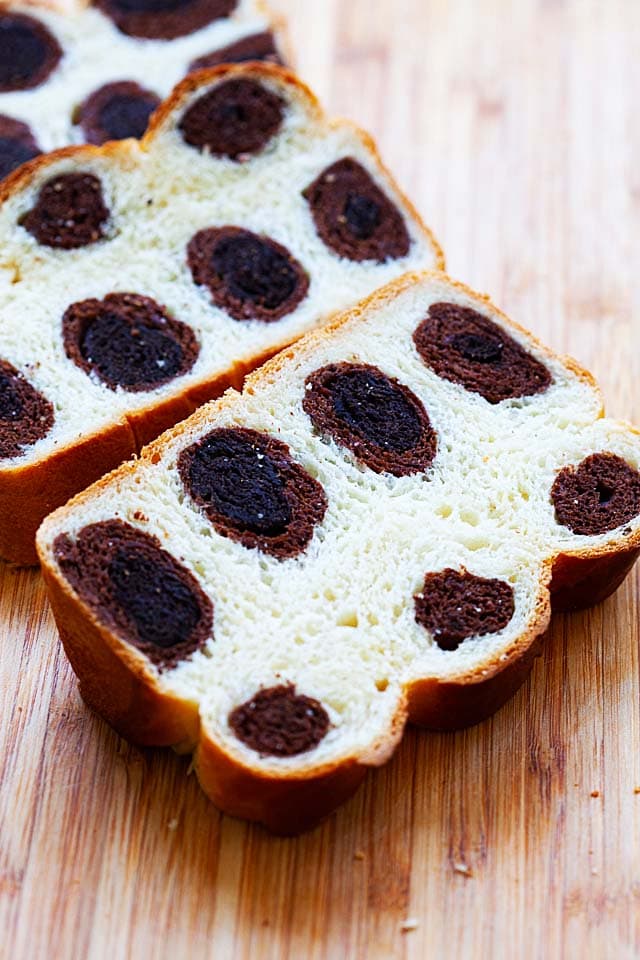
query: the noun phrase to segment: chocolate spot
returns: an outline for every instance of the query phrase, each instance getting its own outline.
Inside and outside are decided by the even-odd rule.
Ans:
[[[422,403],[409,388],[383,373],[379,368],[365,364],[337,363],[328,365],[314,372],[306,379],[303,408],[321,433],[330,435],[338,444],[351,450],[359,461],[378,473],[386,472],[399,476],[423,472],[432,464],[437,448],[437,439]]]
[[[273,322],[292,312],[305,297],[309,287],[309,278],[301,265],[286,248],[273,240],[236,227],[226,226],[202,230],[194,236],[188,246],[188,264],[195,282],[208,288],[215,304],[236,320],[258,320],[262,322]]]
[[[450,338],[449,343],[454,349],[469,361],[480,363],[495,363],[501,360],[504,348],[504,342],[497,338],[468,333],[454,336]]]
[[[16,168],[37,156],[42,152],[27,124],[5,115],[0,115],[0,180],[6,177]]]
[[[111,293],[102,300],[90,299],[73,304],[65,312],[62,323],[64,347],[67,357],[88,374],[94,374],[111,389],[121,388],[131,392],[150,390],[188,372],[193,366],[199,354],[199,346],[193,331],[189,326],[169,316],[166,308],[150,298],[130,293]]]
[[[409,251],[411,242],[403,216],[396,207],[375,183],[369,173],[354,158],[345,158],[328,167],[302,194],[309,204],[318,234],[325,244],[341,256],[357,262],[372,260],[380,263],[405,256]]]
[[[61,249],[76,249],[96,242],[104,236],[103,228],[109,217],[109,212],[104,201],[101,183],[93,174],[70,173],[56,176],[44,184],[32,209],[21,218],[20,224],[32,234],[41,245]]]
[[[44,25],[36,19],[22,14],[0,13],[0,93],[32,89],[42,84],[48,77],[58,64],[62,56],[62,50],[56,39]]]
[[[236,8],[238,0],[94,0],[94,5],[113,21],[116,27],[124,34],[140,38],[159,40],[169,40],[196,32],[216,20],[229,16]]]
[[[90,95],[79,108],[75,122],[81,126],[86,141],[93,144],[100,145],[108,141],[132,138],[140,139],[146,131],[150,117],[160,103],[160,98],[152,92],[131,81],[121,81],[104,85]]]
[[[16,368],[6,361],[0,359],[0,459],[19,458],[24,452],[24,448],[30,446],[47,435],[54,422],[54,409],[52,404],[37,390],[32,386]]]
[[[413,339],[422,360],[444,379],[461,385],[471,392],[478,393],[492,405],[507,399],[528,396],[544,392],[552,382],[551,375],[545,366],[528,352],[495,323],[475,310],[452,303],[443,302],[430,305],[427,318],[416,329]]]
[[[330,726],[328,714],[319,701],[297,693],[294,685],[281,685],[260,690],[252,699],[235,708],[229,715],[229,724],[238,739],[260,754],[282,757],[294,756],[308,751],[317,746],[325,736]]]
[[[62,573],[75,591],[109,629],[142,652],[161,670],[172,668],[203,646],[212,634],[213,605],[193,575],[169,553],[161,548],[158,539],[116,519],[88,525],[81,530],[74,541],[66,534],[59,535],[53,544],[54,555]]]
[[[283,120],[284,101],[257,81],[240,77],[220,83],[193,103],[185,113],[179,126],[186,143],[201,150],[207,150],[215,156],[240,161],[263,150],[272,137],[279,131]]]
[[[426,574],[422,593],[414,598],[416,621],[431,633],[438,646],[443,650],[454,651],[465,639],[482,636],[502,630],[510,623],[515,611],[513,589],[507,582],[496,579],[488,579],[473,575],[464,570],[460,572],[450,568],[438,573]]]
[[[287,445],[263,433],[243,428],[216,429],[181,453],[178,466],[183,485],[195,503],[203,509],[217,532],[236,541],[249,548],[256,548],[278,559],[287,559],[298,555],[305,549],[312,538],[315,526],[322,521],[327,507],[327,500],[321,485],[293,460]]]
[[[210,68],[226,63],[237,63],[249,61],[264,61],[282,65],[283,63],[275,43],[275,39],[272,33],[267,31],[246,37],[223,48],[218,49],[196,59],[189,65],[189,72]]]
[[[557,522],[579,535],[594,536],[612,531],[640,515],[640,473],[619,456],[609,453],[591,454],[578,465],[565,468],[558,473],[551,491],[551,498],[554,505]]]

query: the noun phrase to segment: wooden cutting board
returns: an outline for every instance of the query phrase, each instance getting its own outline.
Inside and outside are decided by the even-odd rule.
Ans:
[[[616,596],[588,613],[556,618],[530,681],[494,719],[456,736],[409,732],[392,763],[370,777],[355,799],[317,831],[295,840],[275,840],[261,829],[222,817],[201,794],[185,760],[166,752],[130,748],[83,707],[57,639],[38,572],[1,569],[0,574],[0,955],[8,960],[145,958],[317,960],[321,958],[628,958],[640,956],[640,752],[638,578],[632,575]],[[500,306],[562,351],[569,351],[599,376],[611,413],[640,419],[640,56],[640,2],[622,0],[273,0],[291,20],[299,70],[332,109],[363,122],[380,140],[384,157],[443,241],[451,274],[493,294]]]

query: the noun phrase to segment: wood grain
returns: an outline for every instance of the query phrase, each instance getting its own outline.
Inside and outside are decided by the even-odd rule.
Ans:
[[[640,681],[637,576],[632,576],[615,597],[590,612],[555,619],[543,656],[525,688],[492,720],[456,736],[409,733],[397,754],[334,818],[310,835],[284,841],[220,816],[199,791],[184,758],[128,747],[83,707],[59,646],[38,573],[0,569],[0,718],[0,956],[14,960],[139,957],[238,960],[341,960],[345,958],[631,958],[640,955]],[[594,370],[602,383],[610,412],[640,419],[640,125],[638,121],[640,6],[635,0],[315,0],[273,0],[290,17],[300,71],[332,109],[359,120],[379,137],[384,157],[436,231],[447,252],[451,274],[489,292],[511,315]],[[416,928],[402,932],[402,923],[412,918]]]

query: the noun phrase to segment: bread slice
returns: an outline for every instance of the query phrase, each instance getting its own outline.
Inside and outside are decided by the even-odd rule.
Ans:
[[[145,139],[61,150],[15,173],[0,192],[0,556],[21,563],[36,562],[34,534],[44,516],[205,401],[240,383],[245,373],[311,328],[409,269],[442,264],[441,250],[380,163],[372,141],[350,123],[327,120],[310,91],[284,69],[269,64],[249,64],[204,70],[184,80],[158,114]]]
[[[369,767],[383,764],[395,750],[408,720],[436,729],[453,729],[477,722],[502,705],[526,677],[554,607],[591,605],[617,587],[635,560],[640,544],[640,434],[625,423],[603,419],[600,395],[591,376],[570,360],[557,357],[483,298],[436,272],[398,279],[323,330],[310,334],[248,378],[242,394],[231,391],[149,446],[135,465],[126,464],[47,519],[38,533],[38,551],[56,622],[85,700],[122,735],[135,742],[195,751],[195,766],[203,788],[221,809],[286,834],[308,828],[352,793]]]
[[[253,60],[283,61],[286,44],[282,22],[271,14],[262,0],[178,0],[155,12],[141,13],[146,4],[120,0],[97,0],[91,5],[78,1],[52,10],[24,3],[0,3],[0,180],[21,164],[43,152],[71,144],[87,142],[97,144],[130,136],[141,137],[152,112],[188,72],[226,62]]]

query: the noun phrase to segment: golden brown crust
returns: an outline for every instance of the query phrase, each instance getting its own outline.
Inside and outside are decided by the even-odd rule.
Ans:
[[[131,411],[126,416],[135,437],[137,454],[146,445],[175,424],[189,416],[201,405],[219,397],[230,387],[241,387],[245,369],[244,365],[237,363],[221,376],[189,385],[181,393],[162,402],[139,411]],[[109,469],[117,465],[115,462]]]
[[[281,835],[294,835],[312,828],[355,793],[366,776],[367,767],[354,759],[333,765],[316,775],[305,777],[272,778],[244,766],[229,756],[212,740],[205,736],[200,740],[195,757],[195,766],[201,786],[217,807],[230,815],[261,823],[274,833]]]
[[[39,175],[41,171],[45,171],[64,159],[79,160],[85,158],[89,161],[98,157],[110,156],[115,157],[124,149],[129,149],[129,141],[119,141],[106,144],[103,148],[90,145],[70,146],[60,148],[45,154],[40,155],[18,167],[0,182],[0,204],[4,203],[19,191],[30,186]]]
[[[552,610],[557,611],[573,611],[587,608],[599,603],[616,591],[630,572],[640,553],[640,548],[636,547],[603,556],[584,556],[580,557],[563,555],[558,556],[554,563],[550,588],[552,599]]]
[[[427,729],[439,731],[453,731],[477,724],[497,711],[514,695],[527,678],[537,657],[541,654],[544,633],[533,633],[521,647],[519,655],[507,662],[503,669],[488,673],[490,676],[464,680],[443,680],[431,678],[413,683],[408,692],[409,721]]]
[[[145,135],[138,141],[111,141],[99,146],[88,144],[66,146],[38,156],[20,166],[0,182],[0,204],[4,203],[18,192],[31,186],[40,175],[63,160],[81,161],[109,158],[117,160],[119,156],[126,156],[133,149],[147,150],[166,125],[193,93],[212,82],[226,76],[262,73],[266,77],[273,76],[292,89],[296,97],[305,99],[316,122],[321,122],[326,117],[317,98],[306,84],[289,70],[278,65],[265,62],[250,62],[237,64],[224,64],[187,75],[174,89],[153,114]],[[366,144],[371,144],[373,159],[395,186],[395,181],[383,166],[373,140],[364,131],[347,121],[331,121],[329,127],[347,125],[360,135]],[[444,261],[442,250],[416,213],[417,226],[422,229],[433,244],[438,260]],[[410,202],[405,201],[413,214],[414,209]]]
[[[29,541],[46,515],[100,476],[115,467],[176,422],[188,416],[201,404],[218,397],[229,387],[239,388],[245,376],[292,343],[290,337],[249,359],[237,362],[220,375],[188,386],[177,395],[127,415],[128,426],[119,429],[132,431],[134,439],[122,444],[123,456],[111,437],[112,427],[105,432],[103,441],[97,436],[76,446],[68,446],[57,455],[21,468],[0,470],[0,508],[18,494],[20,524],[0,521],[0,557],[19,564],[37,563],[33,540]],[[101,147],[87,145],[66,147],[36,158],[16,170],[0,184],[0,204],[40,179],[51,168],[66,160],[92,160],[108,158],[125,161],[139,150],[146,151],[161,131],[194,92],[222,77],[249,73],[272,77],[291,89],[293,98],[303,99],[316,122],[325,123],[325,114],[313,92],[291,72],[273,63],[223,65],[187,76],[157,111],[144,138],[140,142],[124,141],[108,143]],[[372,139],[365,133],[346,121],[333,121],[328,124],[331,129],[348,125],[355,131],[370,152],[372,159],[414,219],[414,228],[428,239],[438,263],[443,266],[444,260],[441,249],[410,203],[397,188],[393,179],[382,163]],[[51,492],[45,497],[39,495],[45,476]],[[56,477],[58,463],[64,466],[64,476]],[[97,465],[95,469],[87,469],[87,462]]]
[[[0,556],[18,565],[32,565],[38,562],[34,536],[43,518],[62,503],[66,502],[78,489],[94,483],[117,464],[127,460],[138,451],[132,429],[126,421],[114,425],[102,433],[84,439],[81,443],[63,448],[46,459],[31,465],[0,471]]]
[[[175,87],[171,94],[154,113],[147,131],[140,142],[144,149],[154,140],[157,135],[196,91],[212,82],[227,76],[261,73],[267,79],[271,76],[291,89],[295,99],[302,99],[307,103],[309,112],[313,115],[316,122],[325,121],[325,114],[317,98],[310,88],[290,70],[284,67],[266,62],[252,62],[236,64],[223,64],[188,75]]]

